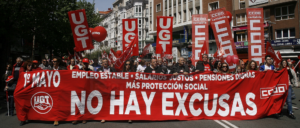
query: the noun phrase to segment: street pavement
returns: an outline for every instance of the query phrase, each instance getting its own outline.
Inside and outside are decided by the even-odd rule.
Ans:
[[[80,123],[74,126],[71,122],[62,122],[56,127],[65,128],[92,128],[96,127],[107,128],[184,128],[182,127],[189,128],[247,128],[300,128],[300,110],[296,109],[300,107],[300,88],[293,88],[297,98],[293,100],[293,109],[296,119],[290,119],[287,115],[287,106],[284,106],[283,111],[283,117],[277,119],[272,116],[256,120],[242,120],[244,121],[236,120],[205,120],[183,121],[162,121],[158,122],[136,121],[131,122],[133,123],[129,123],[126,121],[122,121],[108,122],[102,123],[98,121],[89,121],[85,124]],[[18,127],[25,128],[53,128],[53,122],[31,121],[23,126],[19,126],[20,122],[16,116],[10,117],[5,116],[6,112],[6,105],[4,100],[1,100],[1,104],[2,108],[0,111],[0,128],[14,128]]]

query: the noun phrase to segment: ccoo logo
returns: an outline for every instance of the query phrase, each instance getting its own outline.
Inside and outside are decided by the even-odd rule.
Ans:
[[[38,92],[34,94],[31,99],[31,105],[32,107],[37,113],[42,114],[46,114],[52,109],[53,105],[53,100],[52,98],[48,93],[44,92]]]

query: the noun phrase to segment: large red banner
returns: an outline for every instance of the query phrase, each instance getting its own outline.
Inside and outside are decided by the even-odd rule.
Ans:
[[[90,49],[93,49],[94,47],[93,43],[92,42],[92,37],[89,31],[89,28],[86,16],[85,9],[79,9],[81,10],[69,11],[68,14],[69,18],[73,35],[75,45],[77,53],[78,51],[82,51]]]
[[[113,73],[98,72],[77,70],[78,71],[62,71],[46,70],[21,73],[19,79],[14,95],[17,114],[19,120],[23,121],[27,120],[60,121],[85,120],[150,120],[154,121],[171,120],[189,120],[210,119],[217,120],[221,119],[228,120],[248,120],[257,119],[277,113],[280,113],[287,97],[288,83],[288,74],[286,69],[276,72],[272,71],[262,72],[249,72],[242,74],[215,74],[211,72],[206,72],[175,76],[171,75],[117,72]]]
[[[209,35],[208,29],[209,31],[208,24],[208,15],[206,14],[200,14],[198,15],[192,15],[192,43],[193,41],[192,48],[193,49],[192,52],[193,56],[192,61],[193,65],[197,65],[195,64],[200,60],[202,60],[202,56],[200,55],[199,57],[199,54],[201,51],[204,44],[208,47],[206,48],[207,50],[209,46],[208,41],[209,43],[209,39],[208,35]],[[206,54],[208,54],[207,52]]]
[[[219,50],[223,50],[221,51],[222,55],[222,58],[226,58],[229,55],[237,55],[237,53],[233,38],[232,37],[231,27],[230,26],[229,21],[226,14],[226,10],[223,8],[215,10],[209,12],[209,14],[211,20],[210,24],[215,36],[217,47],[218,45]],[[234,71],[236,64],[232,63],[233,64],[229,64],[229,67],[230,71]],[[226,61],[226,59],[223,60]]]
[[[265,57],[264,30],[264,21],[263,8],[248,8],[246,9],[247,15],[247,20],[248,38],[248,59],[256,61],[259,64],[264,63]]]
[[[157,32],[156,53],[158,58],[162,58],[161,57],[162,54],[167,55],[172,55],[172,42],[173,38],[172,34],[173,30],[173,17],[165,16],[157,16]]]
[[[138,39],[138,24],[137,19],[122,19],[123,29],[123,50],[125,50],[134,39],[136,36]],[[139,45],[138,41],[134,43],[132,56],[138,56],[139,54]]]

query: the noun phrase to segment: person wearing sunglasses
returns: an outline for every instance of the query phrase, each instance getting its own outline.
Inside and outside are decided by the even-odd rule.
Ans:
[[[60,60],[57,58],[53,58],[53,62],[52,60],[53,64],[52,70],[65,70],[67,69],[63,66],[59,64],[61,64],[61,60]]]
[[[135,72],[135,70],[133,66],[133,62],[132,62],[128,60],[126,61],[125,61],[122,72]]]
[[[288,112],[288,117],[292,119],[296,119],[296,118],[292,110],[292,91],[293,93],[292,87],[293,81],[294,83],[293,78],[295,77],[292,72],[295,72],[291,69],[291,65],[288,64],[287,60],[282,60],[280,64],[279,70],[286,69],[287,69],[289,77],[289,84],[288,95],[286,101]],[[277,119],[278,118],[281,117],[281,114],[276,114]]]
[[[46,70],[51,69],[51,67],[48,63],[46,59],[42,59],[42,64],[39,65],[39,66],[42,70]]]
[[[208,62],[208,55],[207,54],[203,54],[202,57],[203,62],[201,62],[201,61],[197,63],[196,70],[195,72],[204,71],[213,71],[214,69],[212,65]]]
[[[157,73],[164,74],[162,70],[162,68],[157,65],[157,61],[154,57],[153,59],[152,57],[150,66],[147,67],[144,72],[147,73]]]
[[[107,58],[103,58],[102,61],[102,67],[98,68],[97,71],[100,72],[116,72],[115,68],[109,66],[108,61],[108,59]]]
[[[222,63],[222,66],[220,71],[218,72],[220,73],[227,74],[231,73],[229,71],[229,65],[226,63]]]
[[[78,62],[77,67],[78,65],[79,69],[82,69],[83,66],[82,59],[79,59]]]
[[[218,73],[221,69],[222,65],[222,62],[220,61],[216,61],[214,65],[214,70],[213,71],[214,73]]]
[[[256,62],[257,61],[251,60],[248,64],[246,69],[248,73],[248,71],[258,71],[258,66]]]
[[[273,64],[272,66],[273,61],[270,55],[266,55],[265,58],[265,64],[261,66],[259,70],[261,71],[265,71],[272,70],[276,71],[275,67],[274,66]]]

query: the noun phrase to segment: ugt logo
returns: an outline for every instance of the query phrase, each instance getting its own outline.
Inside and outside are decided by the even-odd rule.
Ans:
[[[48,93],[44,92],[38,92],[34,94],[31,99],[31,105],[32,107],[37,113],[42,114],[46,114],[52,109],[53,105],[53,100],[52,98]]]

